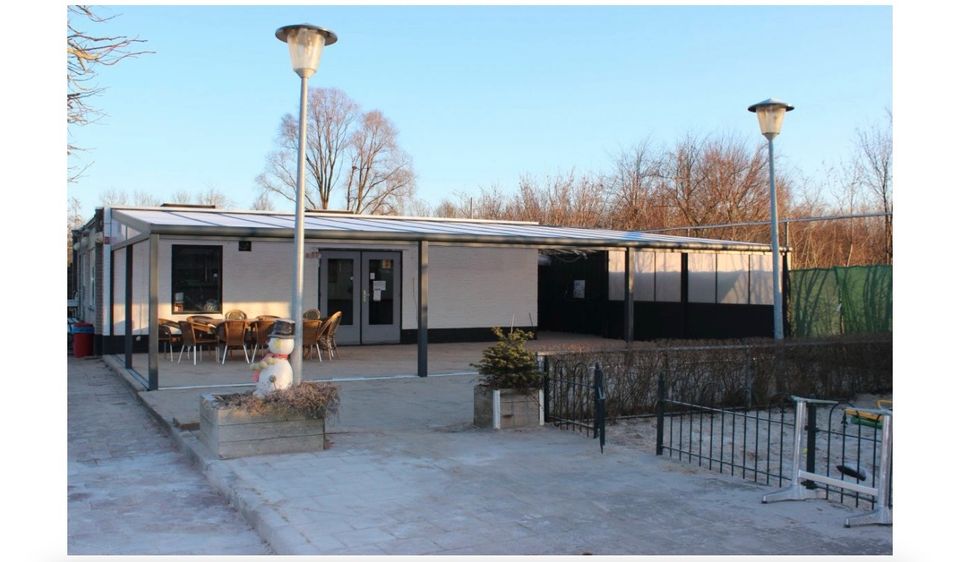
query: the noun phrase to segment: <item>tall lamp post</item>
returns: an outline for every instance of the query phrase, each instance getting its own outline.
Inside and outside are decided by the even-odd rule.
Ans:
[[[773,280],[774,314],[774,340],[783,340],[783,324],[782,295],[780,265],[781,260],[779,244],[776,192],[774,173],[774,158],[773,139],[779,134],[784,116],[787,111],[792,111],[794,107],[784,102],[774,99],[769,99],[749,106],[748,111],[756,113],[763,136],[767,138],[768,142],[771,221],[771,232]]]
[[[294,262],[290,316],[295,324],[294,351],[290,359],[293,372],[293,385],[299,384],[302,379],[303,322],[302,313],[303,288],[304,234],[303,222],[304,216],[304,186],[308,80],[316,72],[324,46],[337,42],[337,37],[333,32],[307,23],[280,27],[275,34],[278,39],[287,43],[294,72],[301,78],[299,131],[294,248]]]

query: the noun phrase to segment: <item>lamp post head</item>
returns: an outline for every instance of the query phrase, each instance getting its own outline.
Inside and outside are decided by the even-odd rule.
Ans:
[[[785,112],[792,111],[794,107],[782,101],[771,98],[752,105],[748,107],[748,111],[756,113],[759,121],[761,132],[768,140],[771,140],[780,133],[781,126]]]
[[[316,72],[324,46],[331,45],[337,41],[337,35],[328,30],[308,24],[296,24],[278,28],[275,34],[278,39],[288,44],[293,69],[301,78],[308,79]]]

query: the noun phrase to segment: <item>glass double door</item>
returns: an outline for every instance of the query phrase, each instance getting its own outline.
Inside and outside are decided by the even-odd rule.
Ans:
[[[376,251],[322,251],[321,255],[319,277],[319,308],[324,317],[339,311],[343,314],[336,336],[338,344],[398,343],[400,339],[400,281],[401,253]]]

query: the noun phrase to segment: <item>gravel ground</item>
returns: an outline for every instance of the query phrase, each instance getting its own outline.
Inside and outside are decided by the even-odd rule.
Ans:
[[[753,479],[751,468],[769,472],[767,466],[775,467],[782,462],[784,476],[789,475],[793,455],[792,450],[795,414],[792,409],[784,411],[782,419],[790,426],[783,427],[780,423],[780,411],[756,410],[735,415],[725,414],[721,434],[721,415],[715,415],[711,422],[711,415],[696,416],[684,418],[682,428],[678,418],[673,421],[673,446],[687,451],[692,450],[708,456],[708,451],[713,451],[712,458],[719,458],[721,443],[724,454],[724,470],[728,473],[732,456],[734,465],[747,465],[746,478]],[[823,432],[817,434],[816,473],[823,474],[829,464],[829,476],[840,477],[838,466],[842,465],[856,471],[861,471],[866,478],[862,483],[870,486],[876,473],[880,455],[880,431],[872,428],[853,424],[849,416],[844,416],[845,404],[835,408],[823,407],[817,409],[817,428],[829,428],[833,435]],[[609,443],[633,448],[646,453],[656,454],[656,417],[646,417],[607,422],[606,439]],[[892,400],[892,395],[858,395],[851,403],[855,407],[876,409],[878,400]],[[668,420],[665,429],[665,444],[669,443],[671,428]],[[690,463],[702,470],[711,470],[704,465],[698,465],[695,456]],[[689,448],[690,441],[696,443],[702,442],[702,448]],[[806,456],[806,436],[804,436],[802,455]],[[845,440],[838,436],[838,432],[845,432],[847,436]],[[743,448],[744,434],[747,434],[747,448]],[[719,463],[713,462],[713,471],[719,470]],[[851,476],[844,476],[843,480],[858,481]],[[689,458],[685,453],[681,462],[687,463]],[[734,471],[737,476],[743,475],[739,468]],[[854,502],[853,498],[845,498],[845,502]],[[858,434],[862,444],[857,448]],[[730,431],[735,421],[735,433]],[[860,506],[870,506],[861,500]]]

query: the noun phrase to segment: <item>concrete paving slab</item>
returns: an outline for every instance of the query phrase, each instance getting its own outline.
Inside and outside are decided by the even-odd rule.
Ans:
[[[190,464],[162,426],[142,406],[124,383],[99,360],[70,359],[68,363],[67,499],[68,527],[67,548],[70,555],[268,554],[272,551],[241,516],[206,482],[202,474]]]
[[[560,554],[884,554],[891,552],[891,529],[882,527],[844,529],[841,521],[852,510],[819,501],[762,505],[759,500],[765,488],[724,476],[680,470],[673,463],[622,447],[611,447],[601,456],[595,442],[573,433],[549,428],[529,431],[403,432],[388,435],[344,434],[337,448],[349,448],[357,454],[339,456],[319,454],[301,458],[305,471],[323,492],[315,496],[272,505],[282,513],[299,513],[313,505],[334,520],[349,523],[353,531],[331,531],[312,518],[302,524],[296,517],[287,517],[287,523],[312,541],[299,554]],[[261,471],[269,471],[279,456],[266,456],[246,460],[260,465]],[[357,470],[333,471],[348,458]],[[405,490],[386,503],[383,490]],[[303,483],[287,480],[283,485],[298,488]],[[564,491],[555,497],[550,490]],[[321,541],[332,549],[320,548]]]
[[[442,554],[454,555],[509,554],[711,555],[891,554],[892,528],[875,526],[844,529],[843,518],[858,511],[821,500],[760,504],[760,499],[770,488],[670,461],[627,445],[609,444],[601,455],[597,442],[580,434],[550,427],[496,432],[472,428],[472,381],[467,374],[424,381],[398,379],[356,381],[356,390],[345,388],[339,431],[331,435],[332,448],[320,452],[220,460],[212,458],[190,431],[171,429],[184,451],[200,465],[216,488],[233,503],[277,553],[320,555]],[[281,474],[283,479],[265,479],[264,474]]]

